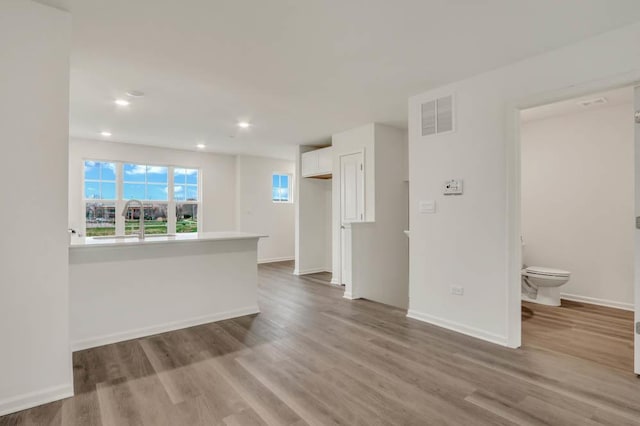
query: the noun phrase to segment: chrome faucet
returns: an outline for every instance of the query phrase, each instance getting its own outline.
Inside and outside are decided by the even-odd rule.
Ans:
[[[138,200],[134,199],[129,199],[126,203],[122,212],[122,216],[126,218],[127,211],[132,203],[137,203],[140,205],[139,224],[139,230],[138,235],[139,239],[145,239],[144,220],[144,206],[142,202]]]

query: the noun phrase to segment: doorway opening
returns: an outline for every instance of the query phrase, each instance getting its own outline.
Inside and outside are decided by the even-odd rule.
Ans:
[[[636,250],[634,229],[636,168],[634,134],[634,87],[630,86],[521,110],[520,115],[520,211],[522,260],[521,285],[522,345],[567,354],[628,372],[634,369],[634,285]]]

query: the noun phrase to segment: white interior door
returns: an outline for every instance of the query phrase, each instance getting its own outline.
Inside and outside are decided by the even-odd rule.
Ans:
[[[635,356],[634,369],[636,374],[640,375],[640,87],[634,88],[635,132],[635,203],[636,228],[635,235],[635,278],[634,282],[635,304],[635,321],[634,325],[635,333],[634,346]]]
[[[340,196],[341,230],[340,240],[341,244],[341,281],[345,286],[345,297],[357,297],[352,293],[351,266],[352,262],[351,249],[351,232],[350,223],[364,221],[364,175],[363,152],[345,155],[340,157]]]

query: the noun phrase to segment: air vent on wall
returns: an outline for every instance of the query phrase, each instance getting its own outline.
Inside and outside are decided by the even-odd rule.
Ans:
[[[425,136],[454,131],[453,108],[453,95],[448,96],[439,98],[438,99],[426,102],[421,105],[421,118],[422,136]]]

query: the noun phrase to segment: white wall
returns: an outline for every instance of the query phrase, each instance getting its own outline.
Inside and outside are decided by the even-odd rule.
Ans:
[[[537,265],[569,270],[572,274],[569,282],[560,289],[570,298],[632,309],[634,301],[633,281],[634,275],[634,240],[630,225],[634,220],[634,141],[633,104],[604,107],[523,123],[521,127],[522,179],[522,234],[526,244],[523,251],[523,260],[526,265]]]
[[[409,104],[410,218],[412,230],[410,241],[410,316],[508,346],[520,346],[520,297],[519,216],[519,152],[517,142],[517,107],[528,107],[606,89],[615,84],[624,85],[640,79],[640,57],[637,53],[637,41],[640,37],[640,24],[636,24],[531,59],[412,97]],[[420,132],[420,106],[422,102],[451,93],[455,94],[457,131],[449,134],[421,137]],[[464,178],[465,192],[463,196],[443,197],[441,187],[446,178]],[[437,214],[417,214],[419,200],[437,200]],[[450,290],[451,285],[465,286],[464,296],[453,296]]]
[[[258,262],[289,260],[294,259],[295,207],[293,203],[273,203],[272,198],[272,175],[279,172],[295,174],[295,163],[290,161],[248,156],[237,156],[237,183],[238,187],[237,230],[267,235],[270,237],[261,239],[258,245]]]
[[[409,279],[408,251],[409,243],[403,231],[408,229],[408,185],[405,181],[408,166],[407,141],[406,131],[375,123],[375,177],[374,181],[375,199],[375,222],[352,223],[352,278],[354,295],[371,300],[403,308],[408,307]]]
[[[76,229],[84,229],[84,212],[82,207],[83,181],[83,160],[88,159],[136,162],[197,168],[201,169],[203,201],[199,214],[202,218],[203,231],[207,232],[236,230],[235,208],[236,190],[236,158],[232,156],[170,149],[112,142],[72,139],[69,143],[69,227]]]
[[[30,1],[20,0],[0,1],[0,124],[3,152],[0,158],[0,176],[5,183],[0,220],[5,225],[0,240],[0,342],[0,415],[72,395],[73,391],[71,355],[69,344],[67,197],[67,155],[69,88],[69,63],[71,22],[69,14]]]
[[[295,262],[294,274],[300,275],[325,271],[332,272],[332,214],[331,210],[332,202],[332,179],[301,178],[296,180],[296,213]],[[299,146],[297,151],[296,170],[296,175],[301,177],[301,154],[318,148],[305,146]]]

